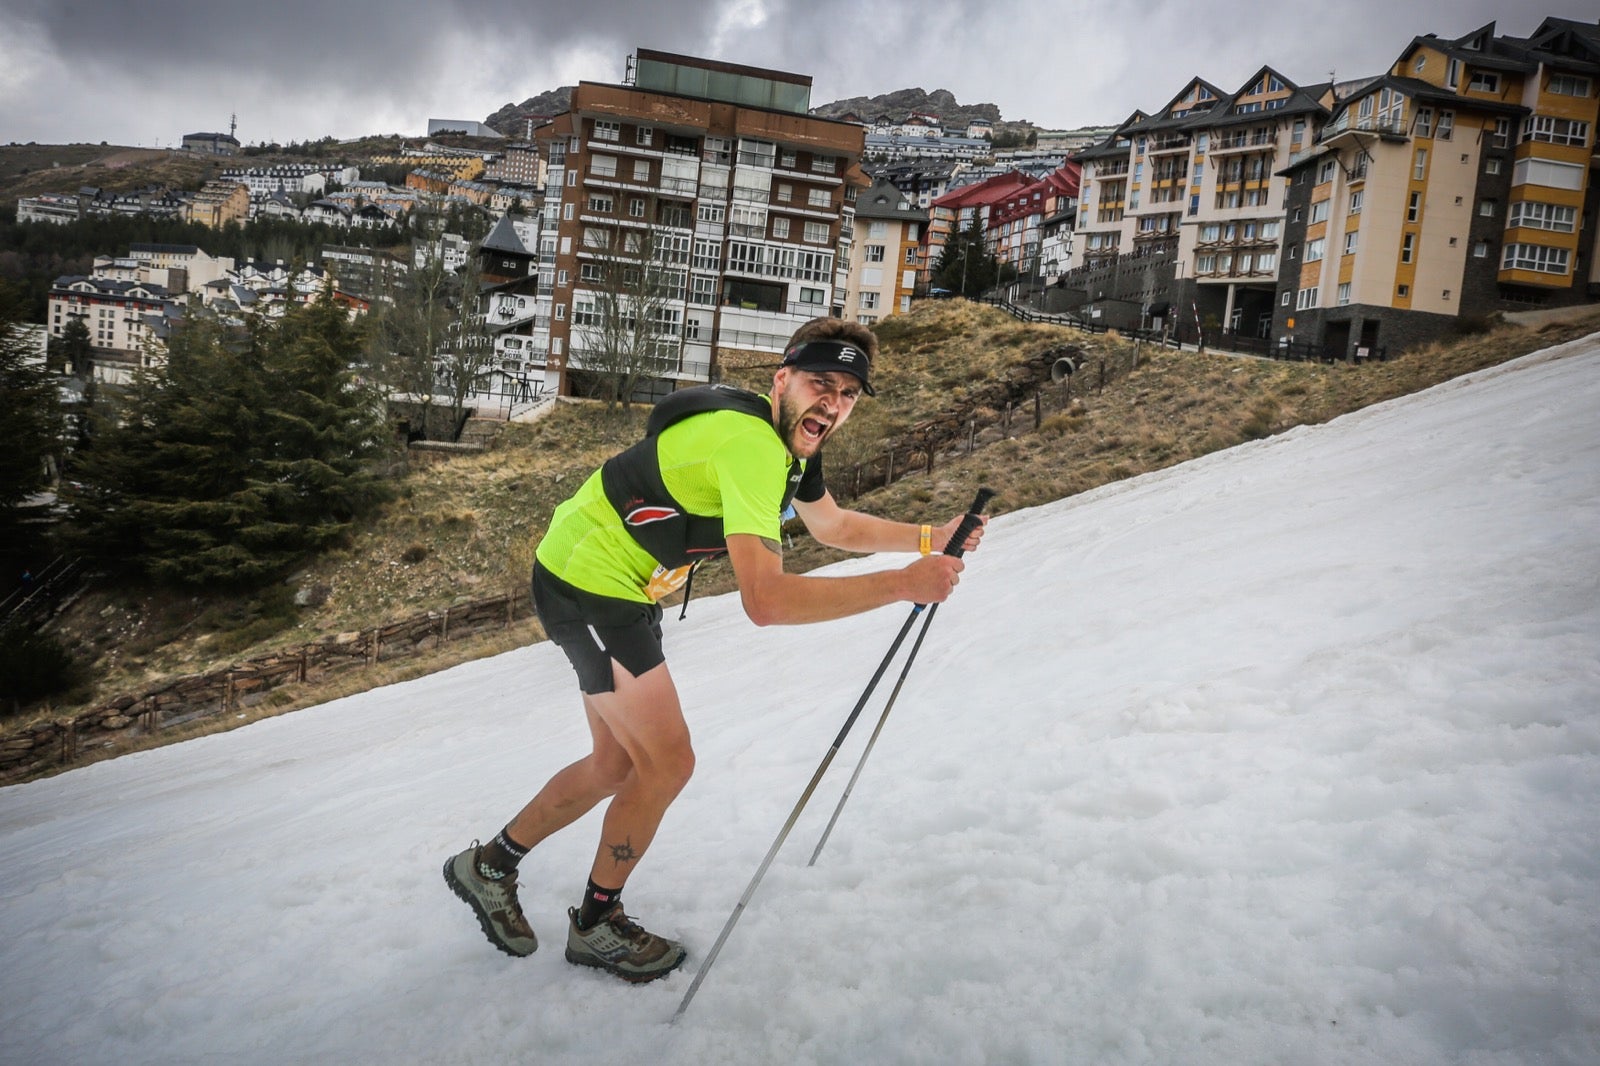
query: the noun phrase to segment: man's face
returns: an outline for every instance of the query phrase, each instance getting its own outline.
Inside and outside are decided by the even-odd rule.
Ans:
[[[848,419],[862,391],[861,381],[853,375],[843,372],[820,372],[784,367],[775,376],[775,394],[778,400],[778,431],[793,456],[807,459],[816,455],[827,438]]]

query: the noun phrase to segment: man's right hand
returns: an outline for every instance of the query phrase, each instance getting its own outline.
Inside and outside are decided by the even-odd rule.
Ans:
[[[964,567],[964,561],[958,557],[935,554],[921,558],[904,568],[902,573],[906,581],[905,593],[902,598],[911,602],[922,604],[942,603],[950,596]]]

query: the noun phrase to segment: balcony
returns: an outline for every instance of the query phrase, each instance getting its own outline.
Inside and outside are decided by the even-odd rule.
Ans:
[[[1191,139],[1186,135],[1154,138],[1147,146],[1147,154],[1153,155],[1177,152],[1186,152],[1191,146]]]

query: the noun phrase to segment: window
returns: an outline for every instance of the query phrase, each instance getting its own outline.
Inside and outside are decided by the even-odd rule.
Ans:
[[[868,226],[868,236],[873,239],[883,239],[887,237],[887,222],[883,221],[871,221]]]
[[[1268,221],[1261,224],[1261,235],[1263,239],[1276,240],[1279,235],[1279,223],[1276,221]]]
[[[1568,273],[1569,253],[1568,249],[1521,243],[1506,245],[1503,256],[1502,269],[1518,269],[1555,274],[1564,274]]]
[[[1474,258],[1486,258],[1488,251],[1488,241],[1479,241],[1474,244],[1472,253]]]
[[[1437,140],[1447,141],[1451,139],[1453,130],[1454,114],[1452,110],[1442,110],[1439,115],[1439,119],[1435,135]]]
[[[695,304],[714,305],[716,301],[716,278],[710,277],[694,276],[691,280],[690,302]]]
[[[793,186],[785,183],[779,183],[776,187],[776,198],[778,202],[787,203],[792,202],[793,196]]]
[[[1537,202],[1519,202],[1511,203],[1507,224],[1508,228],[1518,226],[1570,233],[1575,231],[1576,207]]]
[[[638,197],[630,198],[629,205],[629,213],[630,217],[641,218],[645,217],[646,207],[646,201],[642,198]]]
[[[1461,63],[1459,59],[1451,58],[1447,60],[1446,87],[1452,89],[1456,89],[1459,87],[1461,68]]]
[[[879,293],[872,291],[864,291],[859,294],[859,307],[864,310],[871,310],[878,308]]]
[[[806,221],[804,225],[804,231],[803,238],[806,243],[819,244],[827,244],[830,238],[829,231],[830,227],[826,223],[814,221]]]
[[[1398,298],[1405,298],[1409,297],[1409,285],[1405,284],[1401,284],[1397,286],[1396,294]]]
[[[1196,272],[1200,274],[1208,274],[1214,272],[1216,263],[1216,258],[1214,254],[1202,254],[1197,257],[1196,264]]]
[[[1424,179],[1426,175],[1426,170],[1428,153],[1426,149],[1418,149],[1415,151],[1414,158],[1413,175],[1414,179],[1419,181]]]
[[[1316,306],[1318,290],[1315,286],[1300,289],[1297,295],[1296,310],[1304,310]]]
[[[1553,94],[1580,97],[1586,97],[1590,95],[1591,85],[1589,78],[1581,76],[1562,74],[1552,74],[1547,91]]]
[[[1364,190],[1356,190],[1350,193],[1348,215],[1356,215],[1361,213],[1364,200]]]
[[[1306,242],[1306,250],[1305,259],[1307,263],[1320,261],[1324,258],[1325,244],[1325,238],[1318,238]]]
[[[1196,184],[1200,183],[1203,178],[1205,165],[1203,159],[1195,162],[1193,169],[1192,181]],[[1205,150],[1201,147],[1200,151]]]
[[[790,235],[790,219],[786,217],[777,216],[772,219],[772,237],[775,239],[787,239]]]
[[[603,267],[597,263],[584,262],[579,265],[579,278],[581,282],[598,283],[604,280],[603,273]]]
[[[836,174],[838,161],[836,157],[828,155],[813,155],[811,162],[811,169],[813,173]]]
[[[616,142],[620,140],[620,123],[616,121],[596,119],[594,123],[593,136],[595,140]]]
[[[1257,260],[1257,269],[1259,272],[1268,273],[1275,271],[1277,267],[1277,254],[1274,252],[1263,252],[1258,255]]]
[[[802,287],[799,291],[799,302],[819,306],[823,304],[825,295],[824,290],[815,288]]]
[[[916,247],[909,247],[905,249],[905,263],[908,265],[915,265],[918,260],[918,255],[919,249]]]
[[[1588,144],[1589,122],[1543,115],[1531,115],[1523,121],[1522,140],[1581,146]]]
[[[574,217],[574,204],[571,202],[567,202],[562,205],[562,220],[571,221]]]
[[[1419,107],[1416,113],[1415,124],[1415,136],[1420,137],[1431,137],[1433,126],[1433,109],[1428,107]]]
[[[635,144],[642,146],[651,146],[653,139],[653,128],[648,126],[640,126],[636,128],[636,135]]]
[[[726,220],[726,205],[711,202],[701,201],[698,206],[697,217],[699,222],[718,226]]]
[[[715,164],[726,165],[732,163],[732,141],[728,138],[712,136],[706,136],[702,156],[704,162]]]
[[[1584,165],[1580,164],[1559,162],[1545,159],[1530,158],[1517,161],[1514,165],[1512,186],[1537,185],[1576,192],[1583,188]]]
[[[1507,118],[1497,118],[1495,122],[1495,126],[1491,147],[1502,148],[1508,147],[1511,129],[1511,120]]]
[[[833,208],[832,191],[826,188],[813,188],[808,191],[808,205],[814,208],[829,209]]]
[[[614,198],[608,195],[597,195],[593,194],[588,197],[587,210],[594,213],[611,213],[614,209]]]
[[[1351,282],[1343,282],[1338,285],[1337,290],[1337,305],[1344,306],[1349,304],[1351,299]]]
[[[692,267],[697,270],[717,271],[720,267],[720,245],[714,240],[698,239],[694,241]]]
[[[740,166],[751,166],[769,168],[773,167],[776,157],[776,145],[772,142],[752,138],[740,137],[738,143],[738,156],[737,161]]]
[[[881,263],[885,261],[885,247],[882,245],[869,244],[864,246],[864,261],[871,263]]]
[[[1220,240],[1221,228],[1219,223],[1209,223],[1201,226],[1199,239],[1201,243],[1210,243]]]
[[[1308,223],[1313,224],[1326,221],[1329,216],[1329,200],[1323,200],[1314,203],[1311,205]]]
[[[1330,159],[1324,162],[1319,168],[1317,180],[1317,184],[1321,184],[1329,182],[1333,180],[1337,164],[1334,160]]]
[[[1280,301],[1280,306],[1289,307],[1294,294],[1286,290],[1281,294]]]
[[[1403,263],[1413,263],[1415,256],[1415,245],[1416,235],[1408,233],[1403,236],[1400,260]]]
[[[1480,217],[1494,217],[1497,209],[1497,200],[1490,198],[1485,198],[1479,201],[1478,208],[1478,213]]]
[[[1474,71],[1469,81],[1468,89],[1490,93],[1499,93],[1499,75],[1496,73],[1480,71]]]
[[[1418,73],[1422,72],[1426,66],[1426,54],[1419,54],[1416,59],[1414,65],[1414,71]]]
[[[791,149],[782,149],[780,152],[780,166],[787,169],[796,169],[797,165],[797,154],[795,150]]]
[[[1343,254],[1348,255],[1354,254],[1357,248],[1359,231],[1350,231],[1345,234],[1344,246],[1344,250]]]
[[[650,178],[650,163],[646,160],[639,160],[634,162],[633,169],[633,181],[642,183],[649,182]]]
[[[1406,220],[1413,223],[1419,221],[1421,212],[1421,203],[1422,193],[1419,191],[1414,191],[1409,194]]]
[[[591,157],[591,164],[590,171],[592,176],[614,178],[618,172],[618,157],[597,154]]]

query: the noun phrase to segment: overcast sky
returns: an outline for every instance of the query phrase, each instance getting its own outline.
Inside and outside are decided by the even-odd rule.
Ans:
[[[1415,35],[1457,36],[1495,19],[1502,34],[1528,35],[1546,14],[1594,20],[1595,0],[1550,0],[1526,6],[1506,0],[1351,0],[1315,15],[1298,5],[1223,0],[1210,4],[1156,0],[1130,6],[1075,0],[1060,4],[967,0],[887,0],[865,7],[836,0],[658,0],[654,2],[514,0],[435,0],[427,4],[372,0],[277,0],[271,5],[235,0],[154,0],[127,6],[100,0],[0,0],[0,142],[97,142],[170,147],[186,132],[225,131],[235,114],[242,143],[425,132],[429,117],[482,119],[502,106],[578,80],[621,82],[626,56],[640,46],[792,71],[814,77],[812,104],[912,87],[950,90],[962,104],[994,102],[1006,120],[1026,119],[1048,128],[1117,122],[1135,108],[1159,108],[1194,74],[1231,91],[1265,63],[1301,84],[1382,72]]]

